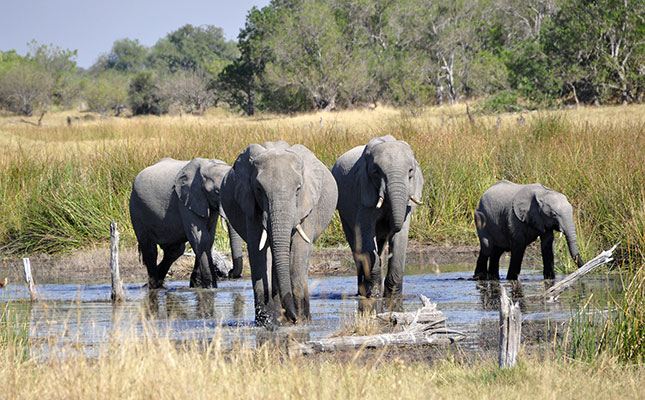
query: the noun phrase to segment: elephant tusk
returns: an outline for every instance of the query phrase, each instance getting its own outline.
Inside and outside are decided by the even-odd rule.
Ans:
[[[563,232],[559,232],[559,238],[562,238],[563,234]]]
[[[377,205],[376,203],[376,208],[379,209],[380,209],[383,203],[384,199],[382,196],[380,196]]]
[[[416,199],[413,195],[412,197],[411,195],[410,200],[413,202],[418,205],[424,205],[424,203],[420,200]]]
[[[298,232],[304,241],[308,243],[311,243],[311,241],[304,231],[300,224],[297,224],[296,227],[297,232]]]
[[[262,251],[264,248],[267,240],[267,236],[268,236],[267,232],[264,228],[262,231],[262,233],[259,245],[259,251]]]
[[[229,232],[226,221],[222,218],[220,218],[220,223],[222,227],[223,230],[227,233]]]

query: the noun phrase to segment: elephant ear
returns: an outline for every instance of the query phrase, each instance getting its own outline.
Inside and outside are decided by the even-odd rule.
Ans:
[[[193,212],[203,218],[209,217],[210,213],[209,205],[203,188],[204,182],[201,172],[201,164],[200,159],[194,159],[181,169],[175,178],[174,189],[181,203]]]
[[[379,188],[376,187],[370,178],[370,169],[371,157],[367,145],[363,153],[356,163],[355,170],[356,186],[360,192],[360,201],[362,206],[368,208],[374,208],[378,201],[378,192]]]
[[[255,197],[252,191],[251,183],[251,179],[253,171],[253,159],[266,150],[263,146],[256,144],[251,144],[238,156],[232,168],[234,175],[234,197],[239,206],[246,212],[248,216],[253,217],[256,209]]]
[[[315,156],[310,150],[299,144],[295,144],[288,150],[298,155],[302,160],[303,181],[299,197],[298,217],[300,222],[306,218],[311,212],[318,202],[322,192],[322,179],[324,171],[326,168]]]
[[[519,190],[513,198],[512,203],[513,212],[519,220],[529,225],[541,233],[545,233],[545,227],[543,219],[540,212],[541,207],[540,200],[546,190],[542,185],[536,184],[528,185]]]

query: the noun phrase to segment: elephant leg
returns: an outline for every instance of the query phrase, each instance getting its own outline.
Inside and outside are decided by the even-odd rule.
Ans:
[[[526,246],[516,246],[511,249],[511,258],[508,270],[506,280],[516,280],[518,279],[525,250]]]
[[[148,287],[151,289],[157,289],[163,287],[163,280],[159,280],[158,276],[157,267],[157,261],[158,253],[157,244],[152,242],[146,241],[139,241],[139,250],[141,254],[142,260],[147,269],[148,275]]]
[[[296,233],[292,237],[290,259],[290,270],[292,289],[292,293],[297,316],[298,320],[303,319],[310,319],[310,310],[308,286],[308,273],[313,247],[313,245],[304,241],[300,235]],[[307,228],[307,223],[303,223],[303,228],[307,234],[313,236],[313,231]]]
[[[272,269],[271,253],[268,244],[261,250],[258,249],[262,230],[251,224],[247,224],[247,239],[250,268],[251,268],[251,278],[254,295],[255,321],[258,326],[264,326],[271,328],[278,323],[278,316],[274,307],[273,294],[273,278],[268,275],[277,275],[269,273]]]
[[[487,275],[487,278],[493,280],[500,280],[499,271],[499,262],[501,257],[504,252],[500,247],[493,246],[489,260],[489,267]]]
[[[389,243],[389,249],[390,253],[389,258],[387,274],[385,280],[384,296],[387,298],[385,300],[393,304],[387,304],[392,311],[392,305],[401,301],[403,292],[403,280],[407,246],[408,242],[409,222],[409,214],[407,220],[400,231],[391,236]]]
[[[341,223],[346,238],[351,250],[354,257],[357,274],[357,279],[358,295],[365,296],[365,291],[360,290],[364,287],[365,273],[362,262],[357,259],[357,250],[354,245],[361,242],[360,235],[360,230],[356,224],[351,224],[341,217]]]
[[[368,234],[361,237],[361,246],[354,251],[354,259],[357,267],[359,286],[358,288],[359,294],[369,298],[372,297],[380,297],[382,292],[382,274],[381,270],[380,257],[378,256],[376,238]]]
[[[489,258],[491,254],[491,247],[487,238],[478,230],[478,234],[480,238],[480,250],[473,278],[480,280],[484,280],[488,279],[488,275],[487,271]]]
[[[205,224],[193,222],[189,227],[188,239],[195,254],[195,263],[193,271],[190,278],[190,287],[195,287],[208,288],[217,287],[216,276],[214,273],[214,265],[211,251],[214,239],[214,232],[210,232]]]
[[[229,232],[229,238],[231,250],[231,256],[233,264],[233,268],[229,273],[229,278],[237,279],[241,277],[243,269],[243,260],[242,239],[239,235],[228,222],[224,222],[227,224]]]
[[[540,237],[542,258],[543,262],[543,273],[544,279],[555,279],[554,266],[554,253],[553,249],[554,239],[553,231],[548,231]]]
[[[182,256],[185,250],[185,243],[181,241],[181,243],[169,245],[165,245],[161,247],[163,251],[163,257],[160,263],[157,268],[158,273],[157,277],[161,283],[164,281],[167,274],[171,265],[181,256]]]

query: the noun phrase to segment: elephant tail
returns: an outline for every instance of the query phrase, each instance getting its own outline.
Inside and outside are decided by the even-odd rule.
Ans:
[[[486,225],[486,219],[485,214],[478,210],[474,210],[474,218],[476,227],[478,231],[484,229]]]

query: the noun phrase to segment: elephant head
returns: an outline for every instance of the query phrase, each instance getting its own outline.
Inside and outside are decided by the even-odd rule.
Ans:
[[[512,203],[513,212],[518,219],[530,226],[541,234],[549,230],[556,230],[565,234],[570,254],[579,268],[584,264],[578,250],[576,231],[573,216],[573,210],[571,205],[564,194],[555,191],[538,184],[530,184],[521,189],[513,198]]]
[[[406,142],[398,140],[388,134],[387,136],[372,139],[366,146],[359,160],[360,168],[357,177],[357,186],[360,190],[361,204],[367,208],[381,208],[385,203],[391,209],[391,225],[394,232],[400,231],[412,204],[422,204],[420,200],[423,183],[422,173],[411,148]]]
[[[213,159],[196,158],[191,161],[179,171],[175,179],[174,189],[181,203],[195,214],[203,218],[210,218],[212,211],[219,212],[220,208],[220,187],[224,177],[231,167],[222,161]]]
[[[320,198],[322,184],[316,169],[319,163],[312,162],[316,157],[302,145],[289,146],[285,141],[264,143],[264,145],[252,144],[240,155],[233,166],[234,176],[234,199],[246,215],[247,221],[262,232],[258,243],[247,242],[249,247],[256,246],[258,251],[262,251],[266,246],[270,246],[280,299],[286,317],[293,322],[297,321],[297,311],[294,304],[290,266],[291,237],[297,231],[305,242],[311,243],[316,237],[308,238],[300,224],[310,214]]]

